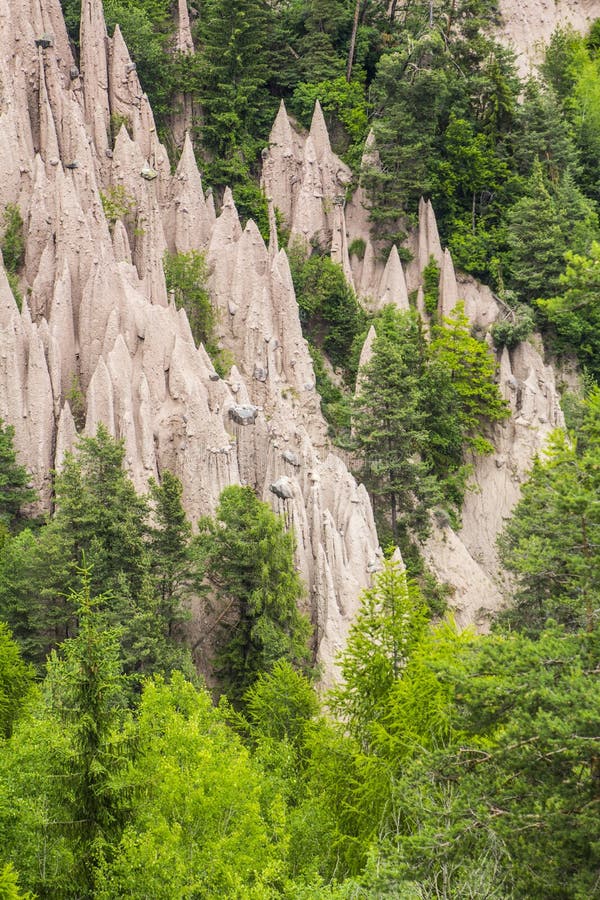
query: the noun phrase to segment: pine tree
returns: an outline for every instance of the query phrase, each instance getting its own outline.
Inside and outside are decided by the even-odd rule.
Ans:
[[[354,449],[361,464],[360,475],[380,510],[390,515],[393,541],[397,544],[401,537],[405,542],[409,531],[426,531],[428,526],[428,510],[439,498],[440,492],[424,458],[427,447],[426,412],[423,407],[422,378],[425,361],[425,341],[417,318],[412,313],[401,313],[389,306],[384,311],[378,326],[378,334],[373,346],[373,357],[359,374],[359,384],[353,416]]]
[[[154,523],[149,530],[150,567],[156,587],[156,593],[161,605],[162,616],[167,624],[168,633],[170,637],[175,627],[187,618],[183,604],[184,598],[189,591],[194,572],[191,550],[192,529],[182,505],[182,486],[178,478],[167,470],[162,474],[160,486],[152,480],[150,484],[150,495],[153,506]]]
[[[552,327],[550,338],[553,347],[560,353],[574,353],[596,382],[600,381],[600,243],[594,241],[588,255],[566,252],[566,269],[555,287],[556,294],[545,299],[539,299],[537,304]]]
[[[119,711],[124,706],[125,682],[120,670],[119,630],[106,628],[104,617],[97,610],[110,599],[105,595],[92,598],[89,573],[83,571],[83,588],[70,599],[77,612],[80,627],[77,637],[64,642],[58,654],[54,652],[48,663],[48,688],[54,707],[70,730],[72,753],[68,763],[71,776],[67,804],[70,821],[64,825],[74,845],[76,866],[74,876],[78,896],[91,899],[97,896],[96,887],[97,870],[118,838],[125,819],[126,805],[121,791],[115,788],[118,770],[123,767],[122,750],[113,733],[119,720]]]
[[[496,366],[495,361],[487,345],[471,336],[469,320],[464,311],[464,304],[459,302],[449,317],[444,319],[442,326],[435,328],[430,348],[431,358],[443,366],[452,385],[456,401],[456,410],[465,445],[478,453],[490,453],[493,447],[483,433],[485,428],[490,422],[502,421],[509,416],[509,410],[499,391],[494,379]]]
[[[16,524],[21,508],[36,499],[36,492],[30,487],[30,476],[25,468],[17,463],[16,455],[13,444],[14,434],[14,426],[6,425],[0,418],[0,525],[11,529]]]
[[[24,663],[17,645],[12,638],[9,628],[4,622],[0,621],[0,739],[10,738],[14,723],[32,686],[33,670]]]
[[[217,157],[211,169],[219,183],[231,183],[247,176],[259,146],[256,142],[256,135],[267,134],[275,111],[275,105],[267,90],[269,75],[268,64],[273,27],[273,11],[260,0],[209,0],[204,4],[201,22],[202,59],[200,77],[200,96],[203,112],[202,139],[204,145]]]
[[[306,662],[309,621],[299,611],[297,604],[304,590],[294,564],[294,538],[292,533],[286,533],[282,519],[257,498],[250,487],[230,486],[222,492],[215,518],[201,520],[198,544],[208,583],[216,598],[218,619],[223,625],[217,670],[230,697],[238,702],[261,672],[270,669],[276,661],[283,658],[297,664]]]
[[[523,488],[521,498],[499,542],[503,565],[516,576],[514,602],[504,615],[509,621],[526,632],[538,634],[551,618],[571,630],[596,628],[600,606],[600,514],[598,500],[600,486],[600,389],[594,388],[587,402],[587,410],[579,440],[571,439],[561,430],[553,434],[542,458],[535,461],[529,480]]]
[[[401,563],[392,560],[386,562],[382,571],[375,576],[373,587],[363,592],[360,609],[352,626],[346,647],[339,662],[342,680],[329,694],[328,705],[353,736],[361,742],[364,750],[368,749],[375,732],[387,710],[390,694],[397,681],[401,679],[413,650],[423,635],[426,623],[425,606],[419,591],[407,578],[406,571]]]

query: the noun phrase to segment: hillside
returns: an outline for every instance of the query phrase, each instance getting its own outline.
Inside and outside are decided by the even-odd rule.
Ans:
[[[0,0],[0,891],[11,897],[393,898],[584,898],[598,896],[598,544],[600,253],[600,3],[421,2],[187,0]]]

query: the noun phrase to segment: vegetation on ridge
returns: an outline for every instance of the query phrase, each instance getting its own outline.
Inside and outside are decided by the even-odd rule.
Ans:
[[[492,284],[513,314],[495,328],[494,341],[509,348],[536,322],[556,353],[575,354],[587,371],[586,396],[576,403],[572,432],[556,431],[534,466],[498,548],[512,579],[513,601],[483,637],[457,629],[451,619],[433,621],[415,575],[413,541],[429,527],[432,509],[443,504],[458,520],[471,453],[490,451],[489,426],[507,415],[495,382],[492,351],[472,334],[461,304],[443,321],[437,321],[439,270],[432,260],[425,270],[424,299],[432,321],[429,341],[418,314],[389,307],[369,321],[336,265],[317,252],[290,260],[304,324],[313,342],[319,388],[326,387],[330,421],[342,434],[393,542],[401,544],[412,571],[386,559],[363,598],[338,664],[344,681],[318,696],[312,683],[310,625],[297,606],[306,598],[294,557],[294,530],[247,486],[227,487],[214,514],[193,525],[186,519],[179,480],[167,470],[142,498],[124,472],[125,449],[105,428],[83,438],[55,476],[54,509],[45,521],[30,522],[24,512],[35,499],[28,472],[16,461],[12,427],[0,424],[0,895],[13,899],[84,900],[215,898],[272,900],[468,898],[586,900],[599,894],[600,576],[599,549],[600,395],[598,386],[600,83],[600,24],[585,39],[565,29],[554,34],[538,77],[520,84],[509,53],[489,34],[498,9],[492,0],[381,2],[377,0],[206,0],[192,22],[197,51],[188,57],[173,54],[175,4],[168,0],[103,0],[110,29],[120,22],[165,137],[177,92],[187,90],[205,116],[194,141],[207,181],[217,190],[231,181],[245,217],[266,210],[256,182],[260,151],[280,97],[305,125],[318,96],[336,148],[357,171],[366,129],[375,130],[383,167],[362,174],[371,198],[374,235],[385,245],[401,242],[421,193],[433,198],[441,231],[459,266]],[[178,305],[186,309],[196,338],[210,347],[214,326],[200,253],[166,258],[167,279]],[[23,262],[23,226],[16,207],[5,210],[3,254],[13,281]],[[357,372],[359,347],[370,324],[376,333],[371,360]],[[80,0],[62,0],[74,37]],[[317,643],[327,609],[314,609]],[[199,639],[189,628],[192,608],[203,629]]]

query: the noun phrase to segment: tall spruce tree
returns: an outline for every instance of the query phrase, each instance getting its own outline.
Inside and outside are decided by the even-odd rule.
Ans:
[[[36,499],[36,494],[30,483],[30,476],[26,469],[21,465],[17,461],[13,443],[14,437],[14,426],[6,425],[0,418],[0,527],[11,528],[15,525],[22,507]]]
[[[428,525],[428,510],[440,497],[439,487],[425,460],[428,438],[422,386],[426,348],[419,320],[413,313],[402,313],[388,306],[381,315],[371,361],[360,371],[353,416],[354,449],[361,465],[360,475],[375,501],[376,509],[390,517],[393,542],[406,541],[410,531],[426,532]]]
[[[275,102],[268,93],[269,61],[273,39],[273,9],[259,0],[208,0],[204,3],[200,26],[201,46],[201,62],[199,92],[203,111],[202,142],[215,157],[211,167],[213,179],[222,184],[246,178],[259,148],[258,135],[266,137],[275,111]]]
[[[504,615],[515,626],[534,635],[539,633],[551,618],[571,630],[596,629],[600,614],[600,515],[600,389],[596,388],[590,394],[579,440],[570,438],[561,430],[553,434],[542,458],[535,461],[529,480],[522,490],[522,496],[499,542],[503,564],[515,575],[514,600]]]
[[[276,661],[283,658],[297,664],[307,663],[307,645],[310,629],[308,620],[299,610],[297,604],[305,590],[294,564],[294,535],[285,530],[283,520],[274,513],[267,504],[259,500],[250,487],[230,486],[222,492],[215,518],[200,520],[198,544],[208,583],[216,599],[218,620],[221,624],[221,643],[217,666],[225,691],[237,703],[262,671],[269,670]]]

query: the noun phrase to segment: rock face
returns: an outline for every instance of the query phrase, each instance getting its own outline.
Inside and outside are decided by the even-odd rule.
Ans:
[[[191,520],[214,511],[221,490],[231,483],[248,483],[295,527],[298,563],[307,587],[306,605],[313,619],[325,682],[332,680],[334,653],[342,647],[361,592],[378,566],[379,550],[369,499],[327,445],[311,361],[302,333],[287,258],[273,240],[268,249],[252,221],[242,230],[230,192],[226,192],[219,218],[205,196],[190,141],[186,138],[175,175],[158,139],[152,113],[118,28],[111,39],[106,35],[101,0],[82,0],[81,75],[74,68],[58,0],[0,0],[0,207],[18,202],[27,234],[26,264],[20,283],[26,300],[20,313],[0,266],[0,416],[15,426],[17,453],[31,470],[44,507],[50,502],[50,472],[76,443],[77,429],[92,435],[101,421],[125,443],[128,472],[140,492],[167,468],[179,476]],[[338,211],[325,206],[316,193],[342,192],[349,173],[333,157],[321,111],[317,108],[305,153],[280,115],[281,153],[293,155],[299,180],[277,196],[277,205],[287,202],[297,236],[308,241],[319,231],[340,236],[340,255],[348,257]],[[196,347],[185,312],[177,311],[167,294],[161,260],[166,249],[173,251],[205,250],[211,272],[210,289],[219,320],[219,338],[236,364],[223,381],[202,346]],[[191,50],[191,40],[182,2],[178,37],[181,53]],[[77,395],[84,400],[84,414],[73,421],[72,399]],[[36,46],[37,36],[53,34],[49,46]]]
[[[395,246],[385,261],[370,235],[368,200],[362,185],[347,202],[350,171],[332,152],[321,108],[317,102],[309,134],[301,134],[281,106],[263,156],[263,186],[270,201],[272,232],[268,248],[252,221],[242,230],[231,192],[226,191],[217,218],[212,196],[205,196],[186,126],[185,98],[176,114],[182,151],[174,176],[158,138],[152,113],[118,28],[107,37],[100,0],[82,0],[81,74],[71,56],[59,0],[0,0],[0,208],[17,202],[25,222],[27,245],[21,286],[25,301],[20,312],[0,266],[0,415],[14,426],[17,451],[32,472],[44,508],[51,502],[50,470],[59,466],[81,432],[92,435],[101,421],[125,443],[127,469],[140,492],[167,468],[182,479],[185,507],[193,520],[214,510],[221,490],[231,483],[249,484],[284,517],[297,536],[297,564],[307,586],[306,606],[312,617],[326,684],[333,677],[335,654],[343,645],[362,590],[381,561],[369,498],[328,445],[310,356],[302,335],[287,256],[277,245],[274,209],[279,208],[296,242],[328,248],[367,308],[376,311],[389,302],[407,310],[411,296],[423,311],[423,270],[433,256],[440,269],[439,314],[449,314],[460,299],[477,329],[488,329],[500,312],[491,291],[456,272],[449,252],[442,247],[431,203],[421,201],[418,227],[407,240],[413,259],[405,266]],[[500,385],[513,410],[511,419],[494,431],[495,454],[474,461],[473,492],[467,496],[460,535],[437,523],[425,552],[433,569],[452,585],[459,623],[485,625],[485,612],[500,604],[495,537],[518,497],[520,483],[550,429],[563,423],[552,374],[533,345],[525,344],[500,359]],[[178,311],[167,294],[162,263],[164,251],[206,253],[220,342],[236,364],[221,380],[203,347],[196,347],[185,312]],[[185,3],[179,3],[179,51],[192,50]],[[372,134],[365,145],[365,166],[379,165]],[[375,333],[370,333],[362,359],[371,353]],[[48,33],[53,41],[35,41]]]
[[[599,0],[534,0],[500,0],[499,5],[501,20],[499,31],[499,37],[516,52],[518,68],[524,76],[536,66],[543,58],[543,50],[555,29],[569,25],[581,32],[587,31],[592,23],[600,16],[600,4]]]
[[[361,185],[346,205],[335,203],[346,177],[343,166],[334,156],[324,133],[320,109],[316,110],[310,135],[301,135],[281,105],[264,158],[263,187],[300,240],[322,243],[347,272],[347,252],[355,239],[360,239],[364,253],[350,257],[351,275],[346,274],[365,307],[373,313],[390,303],[406,311],[411,293],[428,327],[423,300],[423,270],[433,258],[440,270],[438,316],[449,316],[460,300],[475,330],[486,333],[501,313],[500,304],[489,289],[455,270],[450,250],[442,248],[433,207],[428,199],[420,202],[418,228],[409,235],[406,243],[413,259],[404,267],[397,248],[393,246],[385,263],[381,261],[380,247],[375,247],[370,233],[368,197]],[[564,424],[552,369],[544,365],[540,350],[529,344],[521,344],[511,355],[506,352],[498,359],[500,388],[511,407],[511,417],[505,424],[495,427],[491,436],[496,451],[490,456],[473,459],[473,475],[464,506],[461,531],[457,534],[446,524],[436,522],[423,553],[440,580],[449,584],[453,591],[452,602],[459,625],[475,623],[478,628],[486,629],[490,614],[502,605],[502,574],[496,552],[496,539],[519,496],[522,482],[551,430]],[[379,164],[374,136],[370,134],[365,145],[363,167],[375,167]],[[375,335],[371,328],[361,355],[361,366],[371,357]]]

